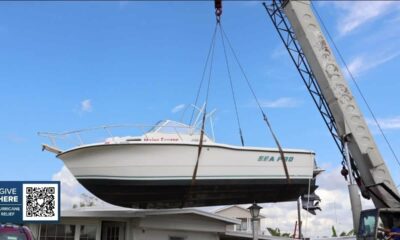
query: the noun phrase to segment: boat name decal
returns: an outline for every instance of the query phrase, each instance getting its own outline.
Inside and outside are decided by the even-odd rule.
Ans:
[[[167,142],[165,141],[171,142],[175,142],[179,141],[179,138],[166,138],[162,137],[160,138],[144,138],[143,141],[148,142]]]
[[[281,160],[281,157],[278,157],[266,155],[262,155],[258,157],[258,161],[262,161],[266,162],[264,161],[272,162],[276,161],[276,162]],[[286,156],[285,158],[286,162],[292,162],[294,159],[294,157],[292,156]]]

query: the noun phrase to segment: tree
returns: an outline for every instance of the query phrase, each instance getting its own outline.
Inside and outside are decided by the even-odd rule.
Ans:
[[[354,234],[354,229],[353,229],[348,232],[342,231],[339,236],[353,236]],[[332,226],[332,237],[338,237],[336,230],[334,226]]]
[[[337,234],[336,230],[334,226],[332,226],[332,237],[337,237]]]
[[[267,227],[268,232],[272,235],[270,236],[281,236],[280,230],[279,228],[275,228],[275,229]]]
[[[78,204],[73,204],[72,208],[85,207],[91,207],[96,206],[96,205],[99,201],[99,199],[93,196],[90,196],[84,193],[83,192],[80,196],[80,198],[79,207]]]
[[[347,233],[344,231],[339,235],[342,236],[353,236],[354,234],[354,229],[353,229],[348,232]]]
[[[289,237],[287,238],[292,237],[294,236],[290,235],[290,233],[281,233],[280,229],[279,228],[275,228],[275,229],[267,227],[267,229],[271,236],[272,236]]]

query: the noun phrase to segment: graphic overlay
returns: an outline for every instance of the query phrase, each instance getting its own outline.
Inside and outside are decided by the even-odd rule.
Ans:
[[[60,213],[60,182],[53,181],[39,182],[6,181],[0,181],[0,222],[4,222],[17,224],[21,224],[25,222],[58,222]]]
[[[56,183],[35,183],[31,184],[23,184],[23,212],[22,210],[23,217],[23,221],[58,221],[59,217],[59,185]]]

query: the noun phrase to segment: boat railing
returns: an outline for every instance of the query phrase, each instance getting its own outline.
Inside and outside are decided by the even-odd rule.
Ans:
[[[134,137],[143,136],[148,139],[148,134],[155,131],[150,131],[148,130],[156,128],[159,130],[155,132],[161,132],[165,129],[169,129],[168,133],[176,134],[180,140],[183,140],[182,133],[183,130],[190,134],[194,134],[197,130],[191,126],[179,125],[181,126],[174,126],[146,125],[126,124],[124,125],[108,125],[65,132],[60,133],[50,132],[38,132],[39,136],[46,138],[49,140],[52,147],[61,148],[75,146],[80,146],[92,143],[100,142],[104,142],[107,138],[122,137]],[[116,130],[122,130],[125,132],[116,134]],[[130,129],[131,131],[126,131],[126,129]],[[133,132],[132,129],[137,130]]]

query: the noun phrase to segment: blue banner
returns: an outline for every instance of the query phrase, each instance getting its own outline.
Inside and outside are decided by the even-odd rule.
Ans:
[[[0,181],[0,223],[6,223],[21,224],[27,222],[59,222],[60,210],[60,182],[56,181]]]

